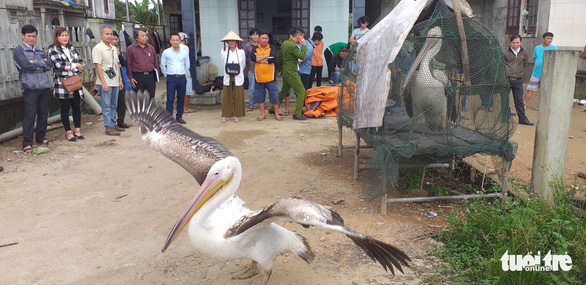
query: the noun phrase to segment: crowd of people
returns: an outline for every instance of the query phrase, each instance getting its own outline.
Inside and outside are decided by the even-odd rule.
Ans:
[[[267,95],[269,102],[274,106],[268,111],[279,121],[285,116],[289,115],[289,107],[291,88],[296,96],[295,110],[292,119],[297,120],[307,120],[306,116],[302,113],[306,91],[313,87],[314,81],[317,87],[321,86],[324,58],[327,66],[329,84],[336,85],[341,82],[342,63],[345,59],[350,45],[367,33],[370,20],[366,15],[358,19],[361,28],[355,29],[347,42],[337,42],[324,49],[323,32],[322,26],[316,26],[312,36],[307,38],[303,30],[294,28],[289,31],[287,40],[282,43],[277,54],[275,47],[270,44],[270,34],[266,31],[260,31],[255,28],[249,30],[249,41],[241,48],[242,39],[233,32],[228,33],[222,40],[228,48],[224,47],[221,52],[223,67],[225,71],[224,82],[224,90],[222,100],[222,123],[226,122],[228,117],[233,117],[234,122],[239,122],[239,117],[245,115],[244,105],[244,82],[248,80],[248,105],[245,111],[253,111],[258,104],[260,110],[260,115],[256,120],[261,121],[266,119],[265,106]],[[350,74],[356,77],[358,70],[355,57],[349,62]],[[281,74],[283,82],[282,88],[279,92],[276,83],[277,71]],[[278,110],[281,105],[285,106],[282,114]],[[241,49],[244,53],[244,59],[240,59]],[[239,68],[231,68],[237,64]],[[234,70],[232,75],[228,70]]]
[[[279,121],[289,114],[289,98],[291,88],[297,99],[293,116],[293,120],[307,120],[303,112],[305,92],[315,84],[321,86],[324,60],[327,66],[329,84],[339,84],[343,61],[347,55],[349,47],[368,32],[369,18],[365,16],[358,20],[360,27],[355,29],[347,42],[337,42],[325,47],[321,26],[316,26],[311,38],[306,38],[302,30],[294,28],[290,30],[288,39],[283,42],[279,50],[269,43],[270,35],[267,31],[260,31],[254,28],[249,31],[249,42],[242,46],[243,39],[231,31],[221,40],[225,44],[220,53],[224,72],[221,114],[221,122],[225,123],[229,117],[236,123],[257,105],[261,108],[258,122],[266,119],[265,109],[266,97],[274,107],[267,112]],[[186,124],[182,117],[185,112],[195,112],[185,104],[191,84],[189,49],[186,45],[188,36],[183,33],[173,33],[170,38],[171,47],[163,51],[160,60],[154,47],[148,43],[148,33],[141,28],[134,31],[134,43],[127,46],[125,59],[118,47],[118,35],[111,27],[103,26],[100,31],[100,42],[92,49],[92,59],[96,72],[96,85],[100,95],[105,134],[111,136],[118,136],[129,126],[124,123],[125,115],[124,93],[131,91],[146,91],[153,99],[160,71],[167,79],[167,98],[166,109],[173,116],[175,99],[177,100],[175,116],[178,123]],[[40,145],[52,145],[52,141],[46,138],[47,120],[51,96],[59,100],[65,141],[73,142],[86,139],[81,130],[81,100],[84,96],[79,77],[85,67],[84,60],[71,43],[68,30],[62,27],[55,28],[48,54],[36,47],[37,29],[31,25],[24,25],[21,30],[23,42],[14,49],[14,63],[18,70],[25,106],[22,151],[32,153],[33,139]],[[557,48],[551,44],[554,35],[548,31],[542,36],[543,43],[534,49],[535,66],[527,88],[527,94],[523,95],[523,83],[524,71],[529,55],[521,46],[521,36],[511,36],[510,47],[504,51],[506,68],[520,125],[534,125],[525,116],[525,106],[539,85],[544,50]],[[351,69],[349,74],[357,77],[358,67],[355,56],[346,67]],[[248,94],[248,105],[245,104],[244,85],[245,79],[249,81]],[[279,92],[276,82],[278,72],[283,77],[283,85]],[[53,87],[46,74],[53,69]],[[73,120],[73,130],[68,116],[71,109]],[[285,103],[283,114],[278,110]]]
[[[32,152],[34,139],[40,145],[50,145],[54,142],[46,138],[47,122],[51,96],[59,100],[61,109],[61,121],[63,125],[65,140],[71,142],[86,139],[81,130],[81,101],[84,97],[80,74],[85,68],[84,59],[71,44],[69,32],[66,28],[60,27],[55,28],[52,41],[47,54],[36,46],[38,31],[33,25],[24,25],[21,30],[22,43],[14,49],[14,63],[18,71],[24,102],[23,139],[22,150],[27,153]],[[158,55],[154,47],[148,43],[148,37],[145,29],[136,29],[134,33],[135,42],[127,47],[125,60],[118,47],[118,35],[110,26],[103,26],[100,30],[100,41],[92,50],[91,59],[95,67],[96,86],[101,99],[102,114],[104,122],[105,134],[111,136],[118,136],[129,126],[124,122],[126,109],[124,98],[125,92],[136,91],[146,91],[153,99],[158,78],[159,62]],[[186,89],[186,75],[190,77],[189,70],[190,65],[188,48],[182,44],[178,34],[173,34],[170,41],[172,46],[162,53],[160,69],[167,78],[167,90],[169,94],[167,109],[173,115],[174,94],[178,97],[176,120],[182,124],[186,123],[182,118],[183,112],[193,112],[193,110],[183,106]],[[53,70],[53,86],[51,86],[47,71]],[[73,130],[69,118],[70,109],[73,117]]]

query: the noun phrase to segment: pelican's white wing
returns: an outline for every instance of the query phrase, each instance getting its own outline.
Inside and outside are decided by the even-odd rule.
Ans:
[[[394,274],[393,266],[397,268],[401,273],[403,270],[401,264],[409,267],[408,262],[410,259],[404,252],[392,245],[388,244],[344,226],[344,221],[340,215],[322,205],[300,198],[292,197],[282,199],[267,208],[252,215],[244,216],[241,221],[235,224],[234,227],[227,231],[225,237],[228,238],[232,237],[267,226],[275,220],[289,221],[301,224],[305,227],[316,226],[328,229],[346,234],[355,244],[364,250],[369,257],[378,262],[383,266],[385,270],[389,269]]]

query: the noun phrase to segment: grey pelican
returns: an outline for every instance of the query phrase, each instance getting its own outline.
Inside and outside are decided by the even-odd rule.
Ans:
[[[304,237],[274,223],[275,220],[297,222],[305,227],[316,226],[345,234],[370,257],[381,264],[385,270],[389,269],[394,276],[394,267],[403,272],[402,265],[409,267],[410,258],[398,248],[344,226],[344,222],[338,213],[322,205],[296,197],[282,199],[265,209],[254,211],[244,206],[244,202],[235,194],[242,178],[242,169],[239,160],[213,139],[201,136],[184,128],[173,120],[172,116],[163,107],[157,107],[147,94],[126,94],[126,102],[130,116],[139,127],[143,138],[151,147],[167,156],[187,170],[201,183],[199,189],[172,229],[162,249],[163,253],[187,226],[190,240],[197,251],[215,257],[226,259],[250,259],[251,263],[235,278],[241,279],[253,277],[262,268],[264,285],[268,282],[271,274],[273,261],[279,254],[293,252],[309,264],[315,257],[308,242]],[[201,181],[197,178],[205,170],[205,180]]]
[[[446,92],[448,85],[448,78],[441,70],[432,69],[431,64],[434,58],[440,50],[442,45],[441,37],[442,33],[441,28],[436,26],[428,31],[427,38],[405,80],[403,87],[405,89],[409,83],[411,77],[415,77],[411,87],[412,101],[414,124],[420,114],[424,114],[426,126],[433,131],[441,130],[445,130],[446,124],[447,103]],[[415,71],[421,63],[420,71]]]

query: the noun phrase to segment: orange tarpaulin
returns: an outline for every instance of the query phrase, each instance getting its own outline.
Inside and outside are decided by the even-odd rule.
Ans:
[[[323,86],[312,88],[307,90],[305,100],[305,106],[307,110],[304,114],[309,117],[317,118],[325,116],[330,117],[335,117],[339,111],[338,106],[337,100],[340,90],[340,85],[331,87],[327,86]]]
[[[356,89],[356,83],[349,80],[347,80],[343,86],[342,89],[342,108],[347,111],[354,112],[354,105]]]

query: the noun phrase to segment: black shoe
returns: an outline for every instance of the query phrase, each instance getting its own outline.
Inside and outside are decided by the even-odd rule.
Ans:
[[[178,123],[179,122],[181,124],[186,124],[186,120],[185,122],[182,118],[178,118],[176,119]]]
[[[307,118],[305,116],[301,115],[294,114],[292,118],[295,120],[307,120]]]
[[[1,173],[4,169],[1,165],[0,167],[0,171]]]
[[[129,128],[128,124],[127,126],[124,122],[120,123],[119,123],[116,125],[120,128]]]
[[[519,122],[519,124],[531,126],[535,125],[535,124],[529,121],[525,122]]]
[[[270,110],[269,108],[268,112],[269,114],[274,115],[275,113],[275,111],[274,110]],[[279,114],[279,116],[285,116],[283,114]]]

